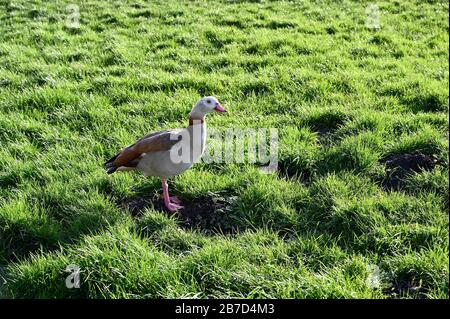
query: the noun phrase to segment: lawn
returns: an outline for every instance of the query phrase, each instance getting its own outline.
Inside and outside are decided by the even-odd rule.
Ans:
[[[448,1],[323,1],[130,1],[82,1],[0,0],[0,298],[449,298],[449,128]],[[186,126],[188,113],[195,102],[204,95],[216,95],[229,113],[208,115],[208,128],[277,128],[279,137],[278,172],[265,173],[254,163],[200,163],[169,182],[171,191],[186,202],[186,208],[173,215],[162,208],[160,181],[137,173],[106,174],[102,164],[123,147],[152,131]],[[66,288],[69,264],[80,268],[80,288]],[[379,25],[369,25],[374,13]]]

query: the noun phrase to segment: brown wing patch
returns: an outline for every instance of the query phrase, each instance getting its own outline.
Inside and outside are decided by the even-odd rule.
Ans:
[[[140,153],[134,149],[134,144],[130,146],[121,151],[116,158],[113,163],[118,167],[126,165],[128,162],[132,161],[140,156],[143,153]]]
[[[113,163],[117,166],[126,166],[127,163],[136,159],[145,153],[161,151],[165,150],[169,150],[170,148],[181,140],[181,136],[179,136],[178,140],[171,140],[171,131],[162,131],[164,132],[154,133],[150,134],[141,139],[134,144],[126,148],[121,152],[117,156]]]

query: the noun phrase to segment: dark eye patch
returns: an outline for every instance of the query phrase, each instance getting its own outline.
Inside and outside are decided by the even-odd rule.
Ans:
[[[209,99],[208,98],[207,103],[211,103],[211,100]]]

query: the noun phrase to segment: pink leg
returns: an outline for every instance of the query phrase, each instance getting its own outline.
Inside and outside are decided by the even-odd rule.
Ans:
[[[181,205],[181,200],[176,196],[169,196],[169,198],[171,202],[176,204]]]
[[[182,201],[176,196],[169,196],[169,201],[172,203],[176,204],[181,205]],[[161,197],[164,199],[164,196]]]
[[[169,196],[167,180],[166,179],[162,179],[163,196],[165,205],[168,210],[172,212],[174,212],[179,209],[184,207],[171,202],[171,197]]]

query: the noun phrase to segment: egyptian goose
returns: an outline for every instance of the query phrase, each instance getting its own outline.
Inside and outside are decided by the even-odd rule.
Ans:
[[[161,178],[163,193],[164,203],[168,210],[173,212],[183,207],[179,199],[175,196],[169,196],[167,180],[169,178],[182,173],[191,167],[194,163],[198,161],[204,152],[206,140],[206,128],[205,115],[214,111],[221,112],[227,112],[215,97],[208,96],[199,100],[193,108],[189,115],[189,127],[182,129],[178,129],[166,130],[148,134],[133,144],[127,147],[113,157],[104,164],[108,174],[120,171],[136,170],[141,171],[147,176],[155,176]]]

